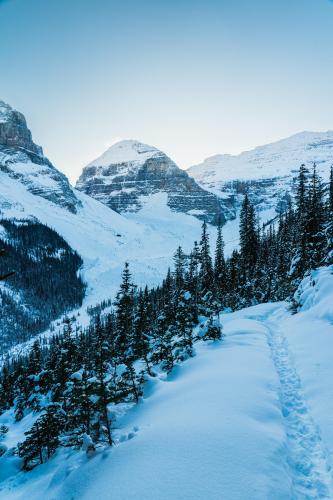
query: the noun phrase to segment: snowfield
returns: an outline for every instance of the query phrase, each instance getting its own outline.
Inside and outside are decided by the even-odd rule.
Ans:
[[[148,382],[143,400],[116,420],[117,445],[88,459],[83,451],[78,453],[61,451],[50,461],[29,473],[17,472],[15,458],[0,461],[1,478],[0,499],[67,499],[167,500],[306,499],[333,498],[332,470],[333,436],[333,360],[333,267],[319,269],[302,282],[297,296],[301,312],[292,316],[286,303],[264,304],[219,316],[226,337],[219,343],[196,344],[196,356],[176,368],[169,377],[152,379]],[[7,439],[10,446],[22,437],[28,415],[22,422],[13,425]],[[0,419],[0,423],[10,422],[11,416],[5,413]]]
[[[333,131],[321,132],[314,132],[304,131],[287,138],[246,151],[238,155],[220,154],[207,158],[203,163],[190,167],[187,172],[206,188],[211,187],[217,188],[225,182],[238,180],[255,181],[262,179],[268,179],[288,177],[296,174],[302,162],[310,166],[317,161],[319,173],[327,180],[329,170],[333,157]]]

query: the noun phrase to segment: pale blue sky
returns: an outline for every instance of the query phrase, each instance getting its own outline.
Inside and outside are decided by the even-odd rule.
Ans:
[[[25,114],[36,142],[40,143],[52,162],[73,180],[77,178],[82,167],[99,154],[117,138],[135,138],[164,149],[181,167],[186,167],[218,152],[234,153],[305,130],[325,130],[333,128],[333,3],[328,0],[145,0],[0,0],[0,97]]]

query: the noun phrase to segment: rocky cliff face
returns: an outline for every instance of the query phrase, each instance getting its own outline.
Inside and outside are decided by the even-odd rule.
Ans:
[[[7,104],[0,100],[0,145],[20,149],[34,154],[38,156],[43,156],[43,152],[41,147],[34,144],[31,133],[27,126],[25,118],[21,113],[13,109]]]
[[[215,224],[219,219],[223,222],[233,217],[232,203],[225,203],[215,195],[200,187],[188,173],[178,167],[167,155],[155,148],[136,141],[126,140],[116,144],[100,157],[85,167],[77,183],[76,188],[97,199],[119,213],[139,211],[147,197],[159,192],[167,192],[167,204],[173,211],[186,213],[195,216],[200,219]]]
[[[33,142],[31,133],[27,126],[26,120],[23,115],[0,100],[0,170],[6,173],[11,177],[16,179],[27,186],[28,190],[35,195],[45,198],[56,204],[66,208],[72,212],[76,212],[77,208],[80,204],[73,191],[66,177],[55,168],[43,154],[42,148]]]

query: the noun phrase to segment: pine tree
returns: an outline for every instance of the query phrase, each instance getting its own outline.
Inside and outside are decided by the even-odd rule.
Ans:
[[[62,408],[66,413],[70,395],[71,387],[69,383],[70,375],[79,368],[77,353],[78,350],[72,329],[71,321],[66,318],[64,331],[59,348],[57,351],[57,356],[55,360],[54,372],[56,383],[52,387],[52,394],[53,400],[62,404]]]
[[[330,265],[333,264],[333,166],[332,164],[330,171],[329,194],[328,193],[327,220],[325,230],[325,235],[326,239],[324,252],[325,256],[325,263]]]
[[[173,279],[169,268],[168,272],[162,286],[162,301],[159,313],[153,326],[152,335],[152,355],[151,357],[154,364],[160,364],[165,371],[169,372],[172,370],[175,361],[173,353],[173,333],[172,326],[175,320],[175,311],[174,296]]]
[[[305,164],[301,164],[299,171],[297,182],[296,204],[297,210],[297,214],[299,221],[306,212],[307,203],[308,199],[308,194],[307,190],[308,186],[308,177],[309,173],[307,168],[306,168]]]
[[[36,465],[44,463],[56,450],[60,443],[59,436],[64,427],[64,418],[59,405],[51,404],[46,409],[45,413],[38,418],[30,430],[25,433],[26,438],[24,442],[18,445],[18,450],[19,456],[24,459],[24,469],[28,470],[32,468]]]
[[[179,246],[174,256],[174,283],[177,291],[178,291],[182,290],[184,286],[185,276],[185,255],[181,247],[182,246]]]
[[[200,244],[200,262],[199,277],[200,289],[199,312],[204,315],[210,314],[212,310],[212,297],[214,286],[214,273],[211,255],[210,254],[210,250],[209,237],[207,229],[207,225],[204,220],[202,227],[202,232]]]
[[[42,357],[40,343],[37,339],[33,345],[29,356],[27,372],[27,377],[29,381],[29,390],[30,394],[28,400],[29,407],[36,411],[40,411],[42,398],[40,383],[40,374],[42,367]]]
[[[308,252],[309,248],[308,243],[308,234],[307,230],[308,218],[308,213],[307,209],[309,202],[308,170],[303,163],[300,167],[297,183],[296,206],[296,224],[295,229],[297,232],[295,240],[295,245],[294,254],[291,263],[289,274],[294,282],[294,287],[296,288],[301,278],[303,277],[304,273],[308,267],[308,259],[309,257]]]
[[[189,291],[191,295],[192,299],[193,311],[194,316],[197,317],[198,312],[198,308],[200,297],[200,281],[199,277],[200,265],[200,250],[198,245],[195,240],[193,249],[190,255],[189,262],[188,272],[186,273],[185,284],[185,289]]]
[[[134,323],[135,334],[134,343],[135,357],[144,360],[148,374],[151,376],[153,375],[149,358],[150,352],[150,334],[152,318],[148,288],[146,286],[144,292],[140,291],[137,300],[137,305]]]
[[[225,300],[226,286],[226,279],[227,281],[226,272],[226,265],[224,255],[224,244],[221,225],[219,224],[217,228],[217,236],[215,253],[214,270],[214,293],[216,298],[217,308],[219,311],[223,306]]]
[[[323,189],[321,181],[317,173],[315,164],[313,164],[313,174],[312,172],[307,212],[307,222],[306,226],[307,236],[307,267],[310,269],[315,269],[322,261],[324,257],[325,239],[324,225],[325,223],[325,206],[323,198]]]
[[[227,286],[226,303],[228,307],[234,310],[239,306],[240,291],[241,279],[241,258],[240,253],[236,250],[234,250],[226,265],[227,269]]]
[[[258,236],[256,226],[256,217],[254,208],[246,193],[242,206],[240,214],[240,242],[242,265],[243,280],[245,285],[247,280],[254,276],[258,253]]]
[[[221,326],[217,317],[210,316],[207,323],[207,326],[205,334],[203,338],[203,340],[211,340],[215,341],[217,340],[221,340],[222,336]]]
[[[67,445],[74,446],[80,446],[82,443],[83,435],[90,435],[91,431],[91,424],[94,412],[93,393],[93,384],[89,379],[89,375],[85,366],[70,376],[70,389],[68,392],[69,400],[67,406],[67,424],[66,429],[68,436],[67,441]]]
[[[8,361],[6,361],[2,368],[0,384],[0,410],[6,410],[10,408],[13,404],[14,400],[13,379],[12,375],[10,371],[10,366]]]
[[[122,281],[119,292],[118,292],[115,305],[116,307],[116,348],[120,356],[125,356],[129,349],[132,349],[134,333],[134,286],[131,280],[131,276],[128,263],[126,261],[122,277]]]
[[[102,323],[99,315],[96,316],[94,328],[94,365],[96,373],[94,378],[92,391],[96,397],[95,400],[95,407],[99,417],[95,426],[97,435],[97,439],[102,439],[105,433],[109,445],[113,446],[113,441],[111,425],[111,420],[108,409],[108,405],[114,400],[114,388],[112,384],[108,379],[108,373],[111,367],[110,364],[110,353],[111,347],[108,343]]]
[[[175,321],[171,328],[177,340],[174,344],[175,354],[175,358],[178,360],[184,360],[193,355],[193,337],[192,333],[195,322],[193,315],[193,310],[191,302],[191,294],[187,291],[182,291],[177,294],[176,309]]]

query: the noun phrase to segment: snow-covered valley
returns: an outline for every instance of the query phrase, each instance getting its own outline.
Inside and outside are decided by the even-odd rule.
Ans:
[[[40,280],[52,279],[53,268],[68,281],[68,289],[77,290],[78,299],[53,312],[52,292],[45,307],[52,311],[49,329],[24,341],[9,341],[19,310],[8,306],[11,298],[28,311],[23,290],[3,278],[16,272],[15,263],[1,269],[1,306],[10,312],[6,328],[9,350],[2,356],[0,387],[0,499],[82,499],[213,500],[333,498],[332,473],[333,447],[330,351],[333,347],[333,259],[333,168],[328,182],[333,140],[330,132],[319,134],[304,133],[232,158],[218,157],[190,170],[197,182],[160,150],[132,140],[119,142],[84,169],[76,188],[43,155],[42,149],[34,143],[23,116],[0,101],[0,197],[2,245],[11,244],[12,253],[17,247],[40,267]],[[44,254],[38,246],[39,235],[49,231]],[[41,291],[39,279],[28,280],[27,287]],[[260,229],[257,219],[259,212],[260,222],[275,221]],[[67,252],[61,268],[55,266]],[[318,170],[310,163],[317,159]]]
[[[1,472],[0,499],[90,499],[99,497],[107,499],[210,499],[303,499],[332,498],[333,425],[332,371],[331,354],[333,347],[333,279],[332,268],[323,268],[302,282],[299,295],[301,310],[295,315],[291,314],[286,303],[264,304],[219,316],[225,337],[221,342],[196,343],[196,356],[175,368],[168,377],[151,378],[147,383],[144,396],[139,404],[118,417],[116,428],[117,444],[111,449],[102,451],[89,459],[85,453],[58,451],[52,460],[28,473],[18,472],[15,465],[19,459],[0,459]],[[29,415],[12,427],[6,438],[11,447],[31,422]],[[0,425],[12,420],[6,412],[0,418]]]

